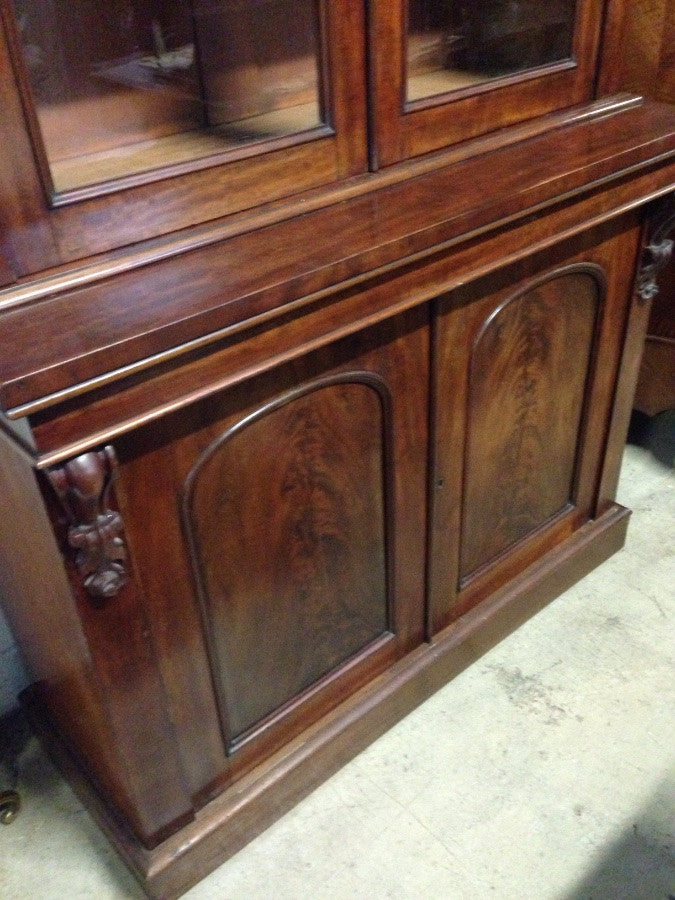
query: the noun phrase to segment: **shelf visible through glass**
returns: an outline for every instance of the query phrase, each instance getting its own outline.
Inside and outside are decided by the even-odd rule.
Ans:
[[[407,48],[407,80],[406,99],[410,102],[472,87],[499,78],[569,58],[572,54],[576,5],[574,0],[441,0],[410,0],[409,10]]]
[[[67,3],[36,0],[14,0],[24,65],[54,189],[58,194],[175,165],[184,165],[223,152],[273,140],[306,134],[326,123],[321,77],[319,13],[316,0],[113,0],[97,5],[88,0],[71,0]]]

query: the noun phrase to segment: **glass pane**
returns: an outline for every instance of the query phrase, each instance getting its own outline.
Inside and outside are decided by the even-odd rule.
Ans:
[[[407,100],[411,101],[472,86],[499,77],[571,57],[576,7],[576,0],[409,0],[409,29],[407,49]]]
[[[255,142],[300,133],[323,124],[320,80],[318,7],[314,0],[66,0],[14,0],[24,59],[54,185],[58,192],[196,159]]]

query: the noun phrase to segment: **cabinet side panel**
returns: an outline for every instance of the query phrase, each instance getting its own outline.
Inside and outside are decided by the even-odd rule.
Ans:
[[[103,792],[115,798],[115,805],[131,820],[134,816],[134,808],[113,750],[114,738],[60,555],[32,468],[28,460],[0,433],[0,496],[3,504],[0,519],[0,594],[7,617],[24,657],[38,699],[71,747],[76,748],[78,756]]]
[[[82,455],[49,470],[45,497],[61,548],[83,632],[114,734],[114,745],[119,764],[135,802],[135,815],[128,824],[148,848],[154,846],[193,817],[192,803],[188,794],[164,688],[148,618],[143,587],[135,572],[137,562],[126,550],[124,521],[119,514],[115,488],[116,454],[109,446],[102,451]],[[114,564],[125,569],[122,581],[114,579]],[[105,589],[101,594],[91,582],[96,577]],[[105,561],[101,570],[101,555]]]
[[[598,303],[598,283],[593,276],[584,272],[557,276],[504,303],[490,317],[475,340],[470,369],[469,410],[460,573],[463,578],[532,532],[571,503],[578,437]]]
[[[264,410],[240,430],[233,430],[197,470],[186,518],[194,550],[196,573],[204,595],[231,737],[236,738],[258,721],[302,692],[388,630],[384,521],[385,516],[383,436],[385,432],[381,398],[371,385],[338,382],[310,391],[269,412]]]
[[[110,594],[94,594],[88,580],[98,565],[96,542],[104,535],[112,516],[110,509],[96,519],[97,533],[79,508],[81,519],[73,519],[59,506],[56,493],[45,479],[42,492],[29,460],[2,437],[0,477],[5,515],[0,516],[1,591],[6,597],[7,612],[37,685],[34,692],[46,716],[56,724],[64,739],[110,804],[148,847],[192,817],[192,809],[185,794],[147,626],[140,610],[139,593],[132,578]],[[86,484],[97,481],[92,469],[82,469],[86,473],[76,485],[83,505],[97,513],[98,509]],[[114,508],[113,490],[106,493]],[[54,479],[64,470],[52,470]]]

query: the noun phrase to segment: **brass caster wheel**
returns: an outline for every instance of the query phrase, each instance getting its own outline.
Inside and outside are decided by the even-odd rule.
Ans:
[[[21,800],[19,794],[14,791],[5,791],[0,793],[0,823],[7,825],[11,824],[15,819],[19,812],[21,805]]]

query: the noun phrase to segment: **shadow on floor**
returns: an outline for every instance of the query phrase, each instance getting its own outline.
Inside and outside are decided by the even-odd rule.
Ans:
[[[27,873],[20,872],[22,885],[31,870],[30,846],[38,848],[34,868],[40,874],[50,858],[63,870],[39,897],[96,897],[95,893],[86,893],[82,885],[104,886],[106,898],[114,897],[126,900],[144,900],[145,895],[94,821],[85,811],[73,793],[60,776],[34,736],[28,730],[28,739],[25,743],[27,724],[22,713],[17,712],[12,720],[16,728],[7,730],[10,756],[15,753],[15,764],[19,774],[17,787],[22,799],[22,808],[15,820],[0,836],[19,841],[21,848],[20,856]],[[81,880],[72,894],[64,894],[64,885],[69,871],[74,871]],[[6,893],[3,885],[0,896],[12,898],[29,897],[28,893]],[[17,872],[21,866],[14,869],[14,877],[18,881]],[[0,884],[2,880],[2,868],[0,855]],[[7,852],[5,845],[0,852]]]
[[[575,888],[560,900],[675,900],[675,837],[673,831],[675,824],[675,783],[671,782],[662,786],[629,829],[617,841],[607,848],[595,869],[591,870]]]
[[[633,410],[631,417],[627,441],[633,445],[645,447],[663,465],[670,469],[675,468],[675,410],[669,410],[652,417],[650,417],[638,410]]]

